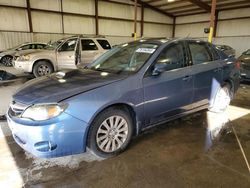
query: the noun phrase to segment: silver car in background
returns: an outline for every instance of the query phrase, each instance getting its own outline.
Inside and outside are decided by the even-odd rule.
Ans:
[[[61,38],[59,44],[56,42],[49,45],[42,50],[36,51],[30,51],[19,53],[16,58],[14,63],[14,67],[28,73],[33,73],[35,77],[43,76],[62,69],[75,69],[79,66],[85,66],[89,64],[98,57],[111,48],[111,46],[107,39],[100,37],[88,37],[80,35],[81,36],[73,36],[62,40]]]
[[[5,66],[12,66],[12,61],[16,53],[17,52],[33,49],[42,49],[48,44],[35,42],[33,43],[24,43],[9,49],[7,49],[3,51],[0,52],[0,63],[1,63]]]

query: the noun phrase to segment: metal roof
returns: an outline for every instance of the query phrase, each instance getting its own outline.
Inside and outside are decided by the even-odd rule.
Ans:
[[[143,4],[144,4],[144,6],[150,7],[160,12],[172,17],[180,16],[191,15],[202,13],[209,13],[211,9],[211,0],[175,0],[171,2],[167,0],[138,0],[138,3]],[[216,10],[218,11],[225,10],[229,10],[241,8],[245,8],[250,7],[250,0],[217,0],[217,6]]]

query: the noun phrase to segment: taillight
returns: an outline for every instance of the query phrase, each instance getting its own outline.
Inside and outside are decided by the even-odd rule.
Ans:
[[[235,67],[238,69],[240,69],[241,65],[241,63],[238,59],[235,64]]]

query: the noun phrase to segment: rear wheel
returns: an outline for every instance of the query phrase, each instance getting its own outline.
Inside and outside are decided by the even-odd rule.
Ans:
[[[35,77],[39,77],[47,75],[52,73],[53,72],[53,68],[51,64],[49,62],[45,61],[41,61],[37,62],[34,66],[33,71],[33,73]]]
[[[232,98],[232,94],[230,85],[228,84],[226,84],[226,85],[220,88],[216,94],[214,99],[213,104],[209,109],[210,111],[218,113],[224,112],[226,110],[230,103]]]
[[[111,108],[102,112],[94,121],[90,128],[88,139],[88,146],[93,153],[100,157],[107,158],[112,157],[122,152],[126,148],[130,141],[132,137],[132,121],[129,113],[123,110],[115,108]]]
[[[1,62],[4,66],[9,67],[13,66],[12,62],[13,58],[12,56],[4,56],[3,58],[2,56]]]

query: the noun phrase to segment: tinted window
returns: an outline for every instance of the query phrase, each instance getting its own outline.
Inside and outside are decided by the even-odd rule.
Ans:
[[[165,70],[171,70],[180,68],[185,66],[185,51],[182,44],[178,43],[180,44],[174,44],[167,48],[163,50],[157,59],[157,64],[165,64],[167,65],[167,69]]]
[[[90,39],[82,39],[81,41],[82,49],[83,51],[94,50],[98,50],[98,49],[94,41]]]
[[[42,49],[46,46],[44,44],[36,44],[36,49]]]
[[[21,50],[24,50],[31,49],[31,45],[25,45],[21,47]]]
[[[108,41],[106,40],[97,40],[99,44],[100,44],[103,49],[111,49],[111,47]]]
[[[189,46],[192,58],[193,64],[200,64],[206,62],[212,61],[212,58],[208,48],[206,44],[207,43],[193,42],[189,42]]]
[[[74,51],[76,44],[77,39],[75,37],[74,39],[70,39],[63,44],[60,49],[60,51]]]

